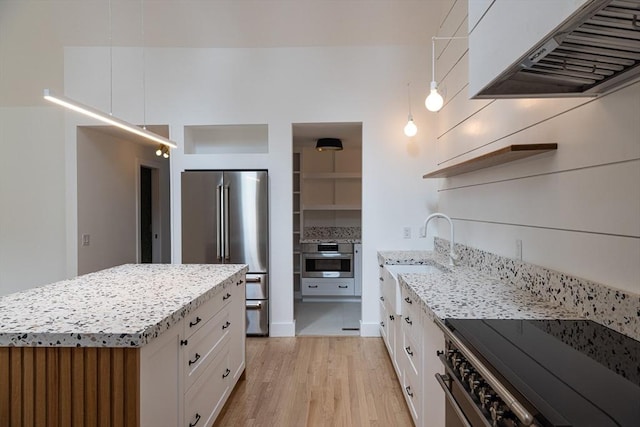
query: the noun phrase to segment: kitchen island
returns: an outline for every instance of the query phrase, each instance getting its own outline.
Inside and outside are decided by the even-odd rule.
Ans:
[[[163,265],[141,264],[120,266],[18,293],[0,297],[0,425],[124,425],[129,426],[211,424],[244,371],[245,363],[245,265]]]

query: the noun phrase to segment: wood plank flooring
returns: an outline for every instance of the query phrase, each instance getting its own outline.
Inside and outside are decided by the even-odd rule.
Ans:
[[[298,337],[294,338],[247,338],[247,363],[245,379],[240,381],[214,426],[218,427],[237,426],[301,427],[326,426],[358,427],[362,426],[407,427],[413,425],[396,376],[381,338],[341,337]]]

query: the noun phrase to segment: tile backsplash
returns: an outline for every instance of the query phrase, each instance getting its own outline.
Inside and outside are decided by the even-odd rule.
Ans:
[[[635,339],[640,341],[640,295],[608,287],[608,286],[536,265],[498,255],[461,244],[455,244],[455,250],[459,257],[459,263],[470,267],[520,287],[545,300],[576,309],[583,317],[594,321]],[[449,241],[445,239],[435,238],[435,251],[447,254],[449,249]]]

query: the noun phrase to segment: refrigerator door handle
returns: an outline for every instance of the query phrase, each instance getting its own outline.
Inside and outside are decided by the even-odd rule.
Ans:
[[[223,237],[221,233],[222,231],[222,223],[223,219],[221,214],[222,212],[222,186],[218,185],[216,189],[216,244],[216,255],[219,261],[223,258],[222,247],[222,241]]]
[[[224,210],[223,214],[224,228],[224,260],[230,260],[229,239],[229,186],[224,186],[223,189],[224,189],[223,210]]]

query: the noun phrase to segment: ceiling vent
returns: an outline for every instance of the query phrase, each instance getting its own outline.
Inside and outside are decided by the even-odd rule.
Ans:
[[[474,98],[558,97],[567,96],[593,96],[603,93],[640,76],[640,0],[593,0],[575,13],[554,30],[547,38],[541,41],[509,68],[478,93]]]

